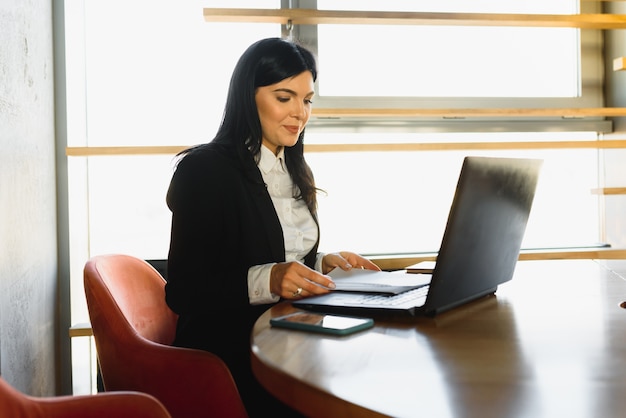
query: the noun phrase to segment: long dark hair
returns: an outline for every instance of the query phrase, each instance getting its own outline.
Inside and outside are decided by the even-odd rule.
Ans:
[[[295,42],[279,38],[267,38],[256,42],[247,48],[237,63],[232,75],[222,120],[217,133],[212,142],[235,144],[241,159],[249,159],[251,154],[256,162],[260,156],[262,141],[262,130],[255,99],[255,95],[257,88],[274,84],[307,71],[311,72],[314,82],[317,78],[317,68],[314,55],[307,49]],[[315,183],[312,171],[304,159],[303,148],[304,129],[294,146],[284,148],[286,166],[294,183],[294,198],[304,200],[312,213],[316,213],[317,204]]]

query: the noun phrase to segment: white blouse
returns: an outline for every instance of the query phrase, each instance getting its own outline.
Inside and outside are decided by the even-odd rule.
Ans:
[[[317,226],[304,200],[296,200],[293,196],[293,182],[286,168],[284,160],[284,147],[275,155],[266,147],[262,145],[258,166],[277,213],[283,231],[286,261],[298,261],[303,262],[304,258],[312,249],[318,238],[318,231]],[[251,304],[258,304],[275,302],[279,300],[279,296],[272,294],[269,287],[271,269],[277,263],[270,263],[264,265],[252,266],[248,272],[248,291]],[[321,267],[321,256],[316,263],[316,270]]]

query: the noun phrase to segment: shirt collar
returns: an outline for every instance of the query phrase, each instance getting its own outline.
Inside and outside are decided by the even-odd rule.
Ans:
[[[285,172],[283,163],[284,159],[284,147],[281,148],[278,155],[274,155],[272,151],[268,149],[265,145],[261,146],[260,158],[258,166],[263,173],[266,174],[273,170],[274,168],[280,172]]]

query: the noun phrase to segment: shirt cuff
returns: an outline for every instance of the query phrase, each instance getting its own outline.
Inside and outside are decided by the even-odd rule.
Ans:
[[[280,297],[270,292],[270,276],[272,268],[276,263],[268,263],[270,264],[258,265],[250,267],[248,271],[248,293],[250,304],[255,305],[273,303],[280,301]]]

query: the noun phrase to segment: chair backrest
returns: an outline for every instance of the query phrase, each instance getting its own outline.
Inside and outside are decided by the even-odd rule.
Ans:
[[[164,406],[155,398],[147,394],[135,392],[120,392],[91,395],[44,397],[35,397],[26,395],[18,391],[11,386],[4,379],[0,378],[0,417],[13,418],[115,418],[172,418]]]
[[[154,396],[164,404],[173,418],[201,417],[248,417],[229,369],[221,359],[209,352],[171,346],[175,335],[177,316],[165,303],[164,278],[146,261],[127,255],[113,254],[96,256],[88,260],[84,269],[84,280],[85,292],[104,388],[108,391],[126,390],[143,392]]]
[[[115,312],[125,318],[132,331],[149,340],[157,343],[169,345],[173,342],[175,335],[177,316],[166,304],[164,291],[165,281],[155,268],[145,261],[128,255],[107,255],[97,257],[93,263],[89,263],[86,268],[95,270],[88,272],[100,280],[92,283],[93,287],[98,285],[104,294],[109,293],[110,297],[99,301],[108,312]]]

